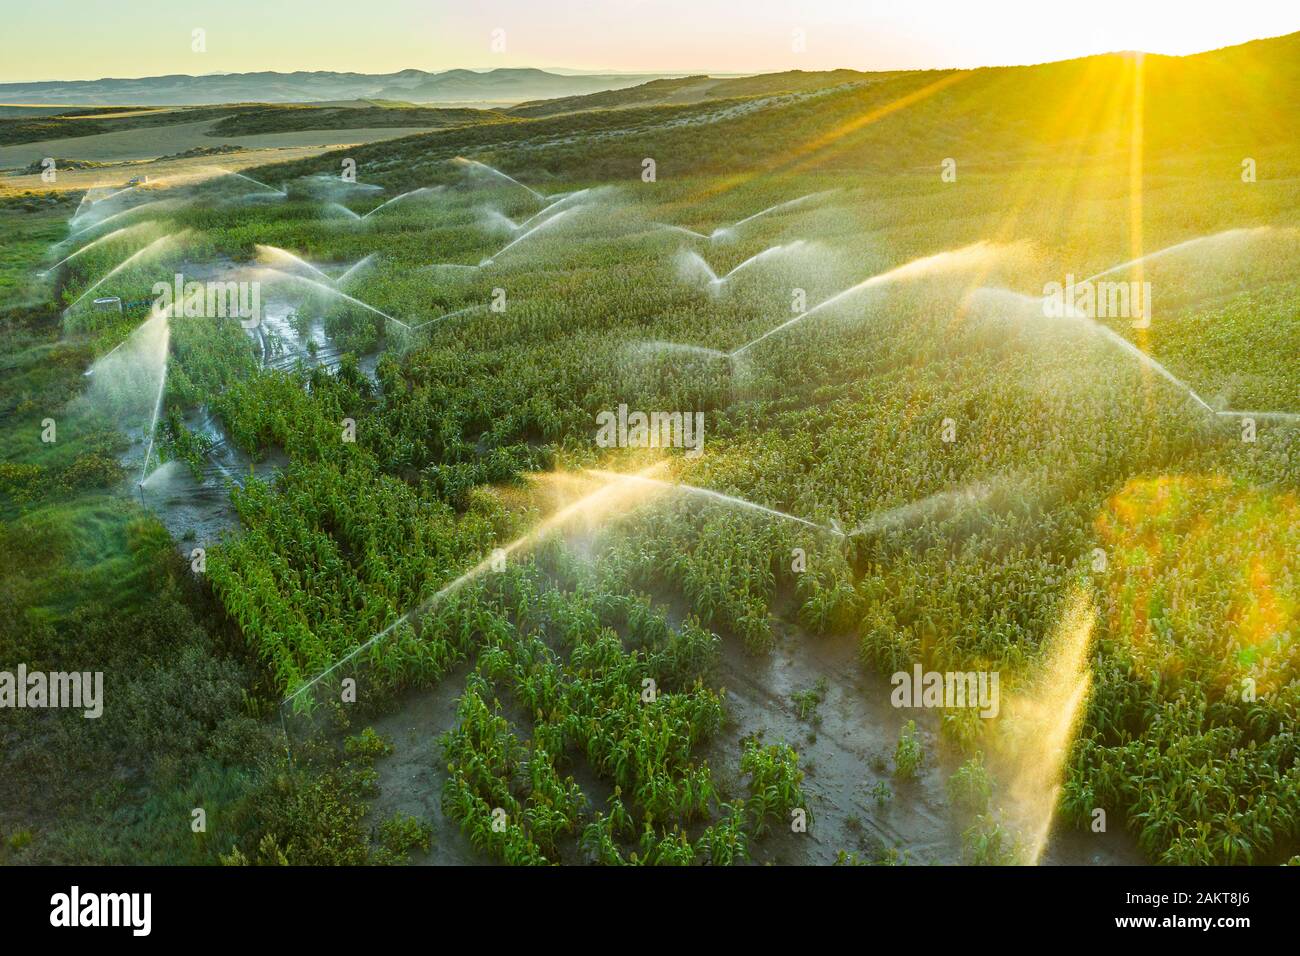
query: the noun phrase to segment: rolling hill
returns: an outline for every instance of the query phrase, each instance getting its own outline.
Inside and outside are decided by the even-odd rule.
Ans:
[[[879,169],[935,164],[947,156],[969,156],[987,168],[1069,153],[1126,163],[1139,82],[1144,151],[1149,162],[1207,148],[1233,151],[1233,165],[1294,140],[1294,123],[1287,120],[1300,112],[1300,35],[1296,33],[1184,57],[1115,53],[1022,67],[861,73],[850,71],[792,72],[725,80],[696,77],[656,81],[628,89],[542,103],[528,103],[501,113],[518,119],[431,132],[355,151],[373,170],[431,168],[461,152],[505,164],[526,161],[545,175],[577,178],[631,175],[644,156],[657,157],[661,175],[711,172],[793,174],[808,169]]]

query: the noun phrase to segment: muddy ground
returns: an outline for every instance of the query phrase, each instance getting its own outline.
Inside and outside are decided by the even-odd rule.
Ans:
[[[784,741],[798,750],[813,824],[801,835],[779,826],[750,846],[754,863],[789,864],[830,864],[844,851],[865,862],[889,859],[908,864],[954,864],[962,862],[962,831],[969,821],[954,819],[944,785],[959,759],[941,754],[936,712],[896,709],[890,704],[888,679],[863,671],[852,637],[816,638],[789,624],[778,623],[778,642],[770,654],[753,656],[736,640],[726,639],[715,685],[725,688],[728,720],[716,738],[702,750],[724,795],[745,793],[739,763],[742,739],[757,734],[767,743]],[[371,804],[371,823],[375,826],[397,812],[413,816],[433,826],[431,850],[411,858],[416,864],[482,864],[490,861],[474,851],[456,824],[442,814],[440,797],[446,775],[438,735],[454,726],[456,704],[469,669],[462,666],[434,689],[407,695],[393,712],[370,724],[394,744],[394,753],[377,761],[378,795]],[[1105,834],[1055,832],[1040,862],[1047,864],[1129,865],[1145,862],[1131,837],[1122,830]],[[902,782],[893,777],[893,754],[903,725],[914,718],[927,757],[915,780]],[[611,790],[579,758],[563,772],[572,774],[598,809]],[[793,695],[815,688],[825,679],[823,698],[816,711],[801,718]],[[575,850],[571,862],[582,862]],[[527,728],[512,720],[522,734]]]

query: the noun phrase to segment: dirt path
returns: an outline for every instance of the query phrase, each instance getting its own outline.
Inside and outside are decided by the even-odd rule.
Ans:
[[[475,851],[455,821],[444,816],[441,806],[442,789],[447,776],[438,737],[454,726],[457,701],[463,691],[470,666],[462,665],[443,679],[436,688],[413,693],[404,698],[393,713],[378,719],[371,724],[378,733],[393,742],[394,753],[375,762],[378,775],[378,797],[371,803],[368,823],[375,827],[397,812],[432,825],[433,833],[429,853],[413,853],[411,862],[418,865],[484,865],[494,862]]]

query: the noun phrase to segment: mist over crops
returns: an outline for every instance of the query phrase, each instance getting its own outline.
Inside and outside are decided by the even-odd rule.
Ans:
[[[718,101],[581,105],[557,114],[465,116],[436,131],[243,170],[218,167],[54,196],[49,207],[0,206],[23,284],[4,287],[0,574],[4,657],[106,672],[106,731],[92,739],[74,721],[0,712],[9,769],[47,777],[55,796],[77,790],[39,756],[52,740],[67,748],[84,780],[103,780],[124,745],[151,811],[109,836],[70,795],[66,818],[12,784],[0,784],[0,830],[37,835],[25,858],[42,862],[663,864],[818,863],[1282,864],[1300,854],[1300,575],[1300,298],[1297,35],[1183,59],[1117,55],[1005,70],[900,72],[794,91],[779,73]],[[150,821],[201,801],[228,822],[199,840]],[[929,674],[968,675],[981,700],[896,696]]]

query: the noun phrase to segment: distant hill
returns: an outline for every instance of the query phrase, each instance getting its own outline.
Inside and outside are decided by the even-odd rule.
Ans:
[[[609,74],[567,76],[537,69],[455,70],[434,72],[410,69],[388,74],[369,74],[324,71],[283,73],[265,72],[193,76],[180,74],[129,79],[107,78],[96,80],[0,84],[0,101],[29,104],[141,105],[170,106],[251,102],[266,103],[304,103],[380,99],[417,103],[502,105],[549,98],[579,96],[643,84],[660,76]]]
[[[474,102],[511,104],[525,101],[585,95],[636,86],[659,77],[652,75],[593,75],[567,76],[536,69],[499,69],[484,73],[464,70],[452,70],[435,74],[413,83],[406,80],[386,87],[379,97],[426,103],[465,103]]]

